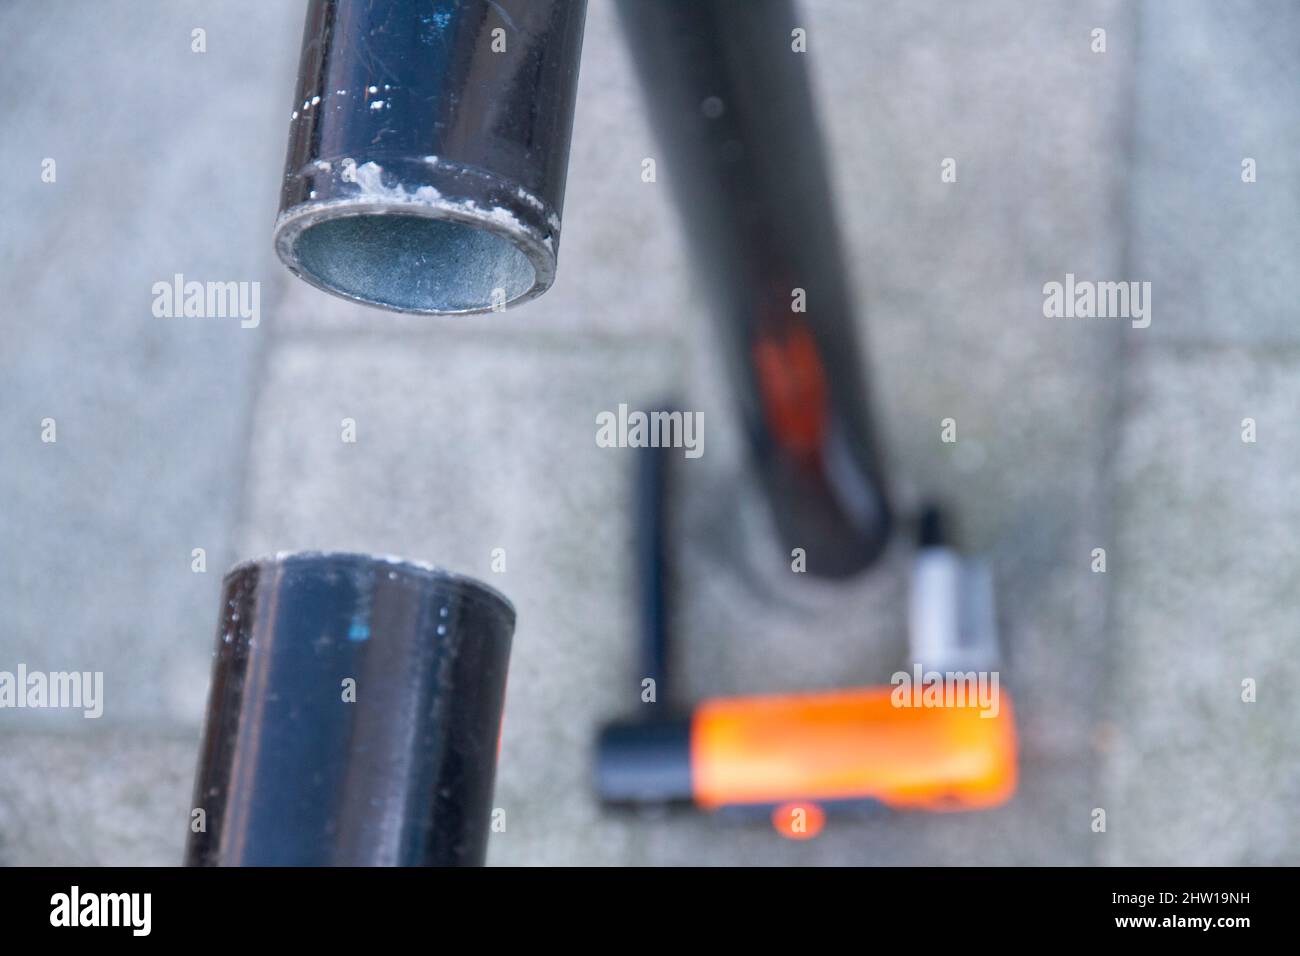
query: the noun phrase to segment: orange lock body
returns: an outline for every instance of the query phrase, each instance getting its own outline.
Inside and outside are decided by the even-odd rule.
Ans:
[[[996,715],[987,717],[979,706],[894,706],[895,687],[888,686],[830,692],[717,699],[700,704],[693,713],[690,726],[690,771],[693,802],[705,809],[748,804],[781,804],[792,800],[827,801],[874,799],[892,808],[937,811],[985,809],[1008,801],[1016,787],[1016,741],[1010,695],[1001,691],[996,698]]]

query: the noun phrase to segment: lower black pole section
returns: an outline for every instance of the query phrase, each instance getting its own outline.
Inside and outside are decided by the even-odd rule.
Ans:
[[[484,862],[514,610],[507,600],[484,584],[425,566],[367,555],[303,553],[243,563],[227,574],[204,741],[196,778],[186,865],[472,865]]]
[[[840,578],[865,568],[885,546],[890,520],[870,421],[845,272],[805,64],[794,30],[806,26],[789,0],[620,0],[619,7],[654,125],[665,151],[656,174],[671,182],[731,358],[738,394],[758,466],[787,549],[804,548],[809,573]]]

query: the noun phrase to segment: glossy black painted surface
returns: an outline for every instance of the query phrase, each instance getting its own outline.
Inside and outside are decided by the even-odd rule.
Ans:
[[[726,346],[755,457],[786,547],[806,550],[808,572],[835,578],[866,568],[889,537],[889,512],[866,398],[865,379],[804,55],[795,51],[792,31],[806,25],[789,0],[618,0],[627,40],[641,75],[647,107],[664,150],[658,175],[670,181]],[[803,290],[806,311],[796,311],[796,289]]]
[[[596,791],[602,803],[611,806],[629,807],[650,804],[690,804],[692,797],[691,749],[691,720],[687,715],[676,718],[665,718],[610,724],[602,728],[596,742],[595,765]]]
[[[637,459],[634,527],[639,615],[639,672],[635,675],[639,692],[645,694],[644,680],[652,680],[659,712],[670,707],[672,697],[671,588],[669,550],[670,517],[668,512],[672,462],[679,454],[669,447],[635,449]],[[672,407],[664,407],[662,411],[673,412]]]
[[[395,310],[434,313],[487,311],[540,294],[554,279],[586,4],[581,0],[312,0],[307,15],[276,234],[277,253],[297,275],[335,294]]]
[[[483,863],[491,818],[491,801],[514,610],[503,597],[480,583],[423,566],[362,555],[309,553],[240,564],[226,576],[204,741],[195,782],[194,807],[204,812],[206,830],[189,834],[186,865],[438,865]]]

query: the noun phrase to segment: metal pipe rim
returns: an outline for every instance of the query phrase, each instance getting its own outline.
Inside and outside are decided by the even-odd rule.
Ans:
[[[343,199],[311,203],[296,207],[278,217],[274,231],[275,245],[278,256],[291,272],[317,289],[346,300],[403,314],[458,316],[489,313],[509,309],[539,296],[552,285],[555,275],[555,256],[550,246],[524,226],[493,217],[493,210],[467,210],[462,204],[446,202],[413,203],[401,200],[371,200],[360,201]],[[500,303],[488,302],[460,307],[426,306],[399,303],[385,297],[367,293],[356,286],[344,287],[316,274],[301,261],[298,246],[303,235],[316,226],[349,218],[400,216],[459,224],[483,232],[507,243],[525,258],[532,271],[531,280],[524,289],[513,294],[508,290]]]
[[[426,156],[421,162],[390,161],[385,169],[370,161],[357,166],[354,160],[318,161],[302,169],[294,178],[302,195],[319,196],[288,207],[277,218],[273,232],[276,253],[292,273],[315,287],[343,299],[399,313],[454,316],[503,311],[540,296],[555,282],[560,215],[518,184],[496,178],[485,171]],[[461,229],[420,237],[434,246],[426,251],[451,258],[446,275],[457,284],[477,280],[472,296],[462,287],[460,302],[452,293],[433,290],[418,302],[394,293],[400,286],[408,297],[414,284],[392,274],[406,269],[405,278],[418,278],[395,254],[394,229],[412,230],[412,225],[397,226],[381,217],[399,217],[423,223],[441,222]],[[364,226],[358,235],[328,238],[330,263],[304,261],[302,240],[322,225],[336,231],[336,223],[355,218],[371,221],[372,231],[387,234],[367,236]],[[372,270],[359,281],[339,255],[352,259],[359,253],[370,258]],[[504,272],[508,279],[498,299],[493,283]]]
[[[223,576],[223,585],[247,570],[282,567],[291,562],[312,565],[319,568],[331,566],[364,567],[388,572],[421,582],[438,582],[449,586],[464,596],[497,606],[513,620],[516,616],[515,606],[502,592],[477,578],[449,570],[427,562],[395,556],[346,551],[300,550],[268,553],[242,560],[230,567]]]

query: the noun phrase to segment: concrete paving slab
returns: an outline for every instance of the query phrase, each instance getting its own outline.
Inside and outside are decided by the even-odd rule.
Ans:
[[[84,4],[54,2],[34,11],[4,10],[0,56],[10,67],[0,161],[9,172],[2,197],[8,232],[0,271],[5,297],[5,344],[0,353],[1,540],[4,544],[0,599],[9,611],[0,641],[0,667],[104,671],[107,721],[160,719],[195,727],[201,713],[221,566],[232,559],[229,539],[242,483],[247,415],[265,327],[241,329],[240,318],[155,318],[153,285],[179,273],[191,280],[261,283],[261,310],[270,314],[281,274],[268,249],[285,120],[266,87],[292,80],[287,51],[297,46],[299,14],[287,8],[240,2],[222,5],[105,3],[91,22]],[[76,715],[12,711],[0,715],[0,724],[85,729]],[[209,573],[191,573],[193,548],[206,548]],[[191,30],[207,29],[206,53],[192,53]],[[56,443],[42,442],[43,419],[54,419]],[[42,181],[43,159],[54,159],[54,182]]]
[[[1290,690],[1300,673],[1286,637],[1295,627],[1295,596],[1300,589],[1300,555],[1294,542],[1300,506],[1296,493],[1294,428],[1295,396],[1300,385],[1300,353],[1295,350],[1188,348],[1142,350],[1133,359],[1117,466],[1116,540],[1105,577],[1114,594],[1114,657],[1110,668],[1108,752],[1104,770],[1108,824],[1102,860],[1117,864],[1294,864],[1300,860],[1300,775],[1295,756],[1300,714]],[[1243,418],[1257,422],[1256,442],[1243,442]],[[1254,681],[1256,701],[1243,701],[1243,681]]]
[[[1294,54],[1300,35],[1300,7],[1280,0],[1259,3],[1152,0],[1141,5],[1143,53],[1137,84],[1136,160],[1133,172],[1133,278],[1151,282],[1156,305],[1151,330],[1154,341],[1275,344],[1300,342],[1297,308],[1300,290],[1300,123],[1296,123],[1295,90],[1300,87],[1300,64]],[[1253,160],[1253,182],[1244,182],[1243,161]]]
[[[0,866],[179,866],[188,832],[193,769],[198,755],[198,736],[176,736],[139,726],[110,726],[100,720],[87,732],[79,735],[7,732],[0,753]]]

